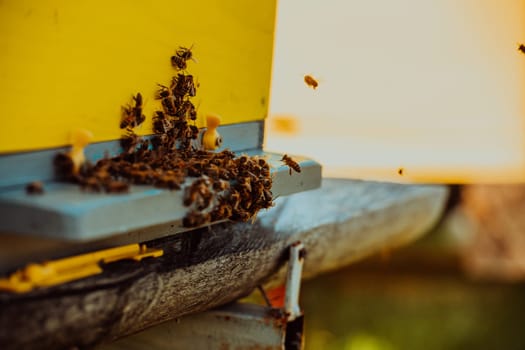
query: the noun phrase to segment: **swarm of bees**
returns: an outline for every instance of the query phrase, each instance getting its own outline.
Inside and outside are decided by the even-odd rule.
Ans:
[[[155,111],[152,119],[154,135],[150,137],[140,137],[132,130],[146,120],[142,112],[143,98],[139,92],[133,98],[133,104],[123,107],[123,117],[119,127],[126,130],[121,139],[122,152],[114,157],[106,156],[95,164],[85,163],[77,174],[72,171],[72,162],[67,153],[58,154],[55,159],[55,167],[61,178],[67,181],[78,183],[83,190],[94,192],[124,193],[129,191],[130,184],[144,184],[172,190],[184,189],[183,203],[188,209],[188,213],[183,220],[183,227],[195,227],[226,219],[237,221],[255,220],[258,210],[273,207],[272,182],[269,165],[264,158],[242,155],[238,157],[228,149],[217,152],[205,151],[196,145],[200,131],[196,125],[197,111],[191,100],[196,94],[197,86],[192,75],[186,73],[187,61],[194,59],[191,48],[180,47],[171,58],[171,63],[176,72],[169,86],[159,84],[155,98],[160,101],[161,109]]]

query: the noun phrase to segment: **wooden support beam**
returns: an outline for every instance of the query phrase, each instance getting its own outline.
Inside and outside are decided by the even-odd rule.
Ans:
[[[227,303],[248,294],[258,285],[264,283],[278,283],[283,276],[279,272],[285,263],[287,246],[301,240],[307,251],[303,276],[307,278],[338,268],[386,248],[391,248],[411,242],[423,234],[440,218],[448,192],[444,186],[419,186],[346,180],[324,179],[321,188],[278,199],[274,208],[261,214],[254,223],[225,223],[182,233],[149,242],[147,246],[162,248],[165,252],[162,257],[139,262],[121,261],[105,266],[102,274],[59,286],[36,290],[26,294],[0,293],[0,348],[5,349],[65,349],[89,347],[135,333],[164,321],[204,310]]]

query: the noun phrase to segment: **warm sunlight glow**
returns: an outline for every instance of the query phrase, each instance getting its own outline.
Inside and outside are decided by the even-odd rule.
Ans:
[[[266,144],[267,149],[311,156],[324,164],[324,176],[335,176],[403,181],[446,182],[512,182],[525,180],[525,144],[524,140],[525,90],[525,55],[517,50],[518,42],[525,42],[525,0],[481,1],[457,0],[330,0],[324,1],[287,0],[279,2],[271,105]],[[320,85],[314,90],[305,84],[304,77],[307,73],[314,76]],[[279,132],[285,125],[293,125],[292,132]],[[403,174],[397,172],[402,166]]]

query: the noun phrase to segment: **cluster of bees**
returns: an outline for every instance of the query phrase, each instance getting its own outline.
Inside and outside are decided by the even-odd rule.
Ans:
[[[172,190],[180,190],[191,177],[194,181],[184,187],[183,204],[188,207],[188,213],[183,220],[184,227],[196,227],[215,221],[230,219],[236,221],[247,221],[255,218],[258,210],[270,208],[273,204],[272,183],[269,164],[262,157],[236,156],[230,149],[217,152],[207,151],[198,146],[199,130],[195,123],[197,116],[197,111],[190,99],[196,95],[197,86],[192,75],[186,73],[188,61],[193,59],[191,48],[180,47],[171,58],[171,63],[176,72],[169,86],[160,85],[155,97],[159,100],[162,109],[155,111],[153,119],[154,136],[143,138],[134,133],[133,129],[143,123],[146,118],[143,113],[143,96],[139,93],[133,96],[131,104],[123,107],[120,127],[126,131],[121,140],[122,152],[114,157],[107,156],[94,164],[84,163],[77,174],[73,170],[73,162],[67,153],[58,154],[55,159],[57,174],[63,179],[77,183],[86,191],[122,193],[128,192],[130,184],[144,184]]]

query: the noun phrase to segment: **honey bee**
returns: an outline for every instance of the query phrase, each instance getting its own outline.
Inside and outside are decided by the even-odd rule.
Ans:
[[[225,203],[221,203],[211,212],[212,220],[215,221],[229,218],[233,215],[233,211],[231,206],[229,204]]]
[[[248,157],[245,155],[244,155],[240,156],[240,157],[236,159],[236,161],[240,166],[244,166],[248,161]]]
[[[164,111],[167,115],[171,116],[175,116],[177,110],[173,96],[169,95],[163,98],[162,97],[161,103]]]
[[[198,201],[199,201],[199,197],[206,197],[208,192],[209,192],[207,180],[203,178],[201,178],[194,181],[190,186],[186,188],[183,199],[183,203],[185,206],[189,206]]]
[[[196,209],[200,211],[202,211],[210,207],[212,203],[212,201],[214,197],[213,193],[208,190],[207,191],[201,194],[196,203]]]
[[[235,153],[228,149],[225,149],[215,155],[219,156],[223,158],[230,159],[236,158],[235,157]]]
[[[156,91],[155,95],[155,99],[160,100],[167,97],[171,94],[170,90],[167,86],[160,84],[157,83],[157,86],[160,88]]]
[[[248,212],[244,210],[237,210],[232,217],[233,220],[245,222],[249,221],[250,217],[251,219],[253,215],[252,215]]]
[[[58,153],[54,159],[54,166],[56,175],[60,178],[66,180],[71,180],[73,177],[73,170],[74,166],[73,162],[71,158],[68,154],[64,153]]]
[[[179,73],[177,76],[173,78],[172,83],[172,92],[174,96],[183,97],[187,95],[191,97],[196,96],[196,90],[194,82],[192,75],[186,75]]]
[[[35,181],[30,183],[26,186],[26,193],[31,195],[38,194],[43,194],[44,192],[44,190],[43,183],[39,181]]]
[[[123,129],[129,127],[133,128],[141,124],[145,120],[145,116],[143,114],[143,99],[141,93],[137,93],[134,97],[133,95],[134,106],[126,106],[122,108],[122,119],[120,124],[120,128]]]
[[[99,180],[95,177],[89,177],[81,180],[80,183],[82,189],[85,190],[96,192],[100,192],[102,188],[102,185]]]
[[[252,191],[251,180],[251,178],[247,177],[241,177],[237,180],[238,182],[238,184],[241,189],[244,190],[249,193],[250,192]]]
[[[404,169],[403,167],[399,167],[397,173],[398,171],[398,175],[403,176],[404,174]]]
[[[188,100],[184,100],[180,105],[176,113],[176,116],[180,118],[184,119],[188,118],[192,120],[196,120],[197,118],[197,112],[195,107],[192,102]]]
[[[189,48],[183,47],[182,46],[176,51],[176,55],[181,58],[187,61],[188,60],[192,59],[193,61],[193,55],[192,51],[193,45]]]
[[[227,181],[221,180],[217,180],[213,182],[213,189],[218,192],[224,191],[229,189],[230,187],[230,183]]]
[[[123,149],[125,153],[130,154],[134,152],[136,148],[139,144],[142,139],[142,138],[135,134],[132,130],[128,128],[127,131],[128,131],[126,135],[122,137],[120,142]]]
[[[522,53],[525,54],[525,45],[523,44],[519,44],[518,46],[518,50]]]
[[[302,172],[301,171],[301,168],[299,164],[286,154],[281,158],[281,161],[285,163],[289,168],[289,174],[292,175],[292,169],[298,173]]]
[[[211,221],[211,215],[208,213],[204,214],[194,210],[188,212],[186,216],[183,219],[183,226],[188,228],[191,227],[196,227],[201,226]]]
[[[162,111],[156,111],[155,115],[153,119],[153,131],[158,134],[164,134],[168,132],[173,126],[172,122],[170,121]]]
[[[175,55],[171,56],[171,63],[173,67],[177,70],[185,70],[187,67],[187,61],[191,59],[194,60],[193,58],[193,54],[191,50],[193,46],[189,48],[184,47],[180,46],[176,51]]]
[[[241,197],[239,192],[235,190],[234,190],[230,192],[229,199],[229,203],[232,207],[234,211],[237,211],[241,201]]]
[[[265,189],[263,190],[264,202],[270,205],[268,207],[274,206],[273,205],[272,201],[273,199],[273,195],[271,191],[267,189]],[[268,208],[266,207],[263,205],[264,208]]]
[[[319,85],[318,82],[313,76],[309,75],[305,75],[304,77],[304,81],[308,87],[310,87],[315,90],[318,86]]]
[[[184,70],[188,67],[187,66],[186,60],[185,60],[177,55],[173,55],[172,57],[171,55],[171,61],[172,67],[176,69],[177,70]]]
[[[262,183],[265,189],[271,189],[272,185],[272,179],[270,178],[264,178],[263,180],[262,178]]]
[[[112,181],[104,185],[105,190],[109,193],[123,193],[128,192],[129,188],[129,184],[125,182],[121,181]]]
[[[145,116],[142,114],[143,108],[143,99],[141,94],[137,93],[133,98],[135,102],[135,106],[133,107],[133,111],[135,119],[137,124],[135,125],[139,125],[145,120]]]

